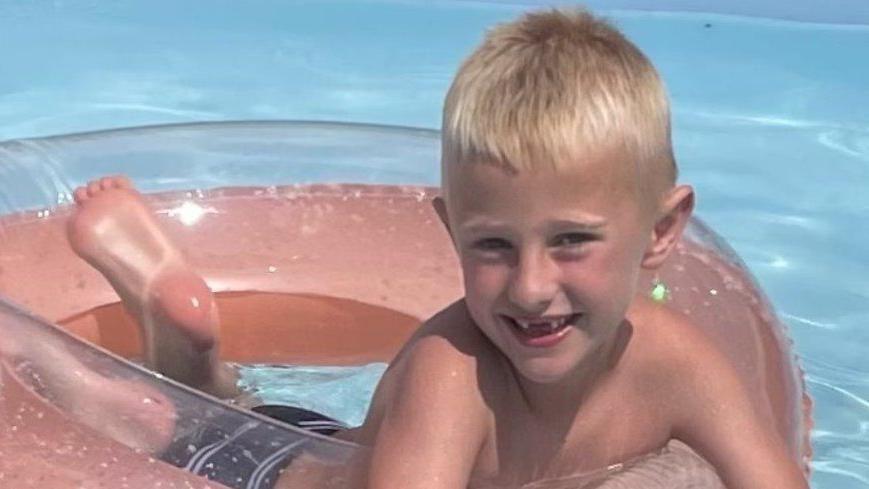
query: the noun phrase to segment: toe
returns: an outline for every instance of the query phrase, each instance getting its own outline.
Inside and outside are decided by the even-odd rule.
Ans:
[[[132,189],[133,185],[129,178],[123,175],[119,175],[115,177],[115,185],[117,188]]]
[[[79,204],[83,202],[88,199],[88,193],[87,188],[82,186],[75,189],[74,194],[73,192],[74,201]]]
[[[95,181],[90,181],[87,185],[87,191],[89,196],[92,197],[99,193],[100,191],[100,182],[97,180],[93,180]]]
[[[108,190],[114,188],[115,186],[114,182],[115,178],[113,177],[104,177],[99,180],[99,186],[101,190]]]

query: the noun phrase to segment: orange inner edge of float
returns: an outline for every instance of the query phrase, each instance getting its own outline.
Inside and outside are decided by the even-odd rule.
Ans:
[[[261,292],[223,292],[216,295],[221,321],[221,357],[228,361],[243,363],[273,363],[319,365],[345,365],[390,361],[419,325],[420,319],[390,309],[353,300],[316,295]],[[138,359],[142,352],[141,334],[132,317],[128,315],[120,303],[100,306],[59,322],[70,331],[94,331],[98,337],[88,339],[123,357]]]

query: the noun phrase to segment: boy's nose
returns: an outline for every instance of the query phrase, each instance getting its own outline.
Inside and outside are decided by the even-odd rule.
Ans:
[[[508,300],[522,312],[532,315],[545,313],[558,291],[557,269],[548,257],[535,254],[527,254],[524,256],[520,256],[509,285],[508,291]]]

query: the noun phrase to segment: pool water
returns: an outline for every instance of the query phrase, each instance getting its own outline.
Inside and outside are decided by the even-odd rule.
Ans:
[[[387,363],[379,362],[356,366],[330,366],[251,364],[237,366],[240,376],[239,385],[244,391],[243,397],[236,401],[241,405],[273,404],[295,406],[315,411],[330,417],[352,427],[359,426],[363,423],[376,386],[386,369]]]
[[[745,260],[789,325],[816,404],[814,488],[847,489],[869,486],[869,281],[869,229],[867,225],[869,172],[869,26],[865,24],[818,24],[712,14],[609,11],[609,15],[647,52],[663,74],[673,100],[674,138],[683,180],[697,187],[699,215],[721,233]],[[438,128],[442,97],[459,62],[479,39],[484,28],[529,7],[521,2],[255,2],[242,12],[235,2],[96,2],[89,0],[0,2],[0,140],[134,125],[211,120],[268,119],[340,120]],[[159,184],[169,190],[175,183],[166,179]],[[437,179],[434,168],[424,183],[431,182]]]

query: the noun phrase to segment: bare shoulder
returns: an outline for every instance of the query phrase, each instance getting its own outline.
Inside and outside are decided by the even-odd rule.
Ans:
[[[673,310],[644,299],[634,306],[629,313],[629,319],[634,328],[636,359],[645,366],[654,366],[662,369],[661,373],[665,375],[677,375],[681,378],[697,369],[721,367],[720,362],[727,362],[725,355],[700,326],[690,318]]]
[[[720,396],[741,395],[741,383],[735,368],[725,354],[703,329],[688,317],[651,301],[642,301],[629,311],[628,317],[633,327],[633,337],[627,358],[631,375],[644,386],[643,390],[660,399],[664,408],[669,412],[667,418],[675,419],[680,415],[678,411],[693,404],[684,402],[706,390]]]
[[[491,345],[475,325],[463,301],[457,301],[441,311],[424,323],[403,348],[396,358],[396,363],[403,361],[405,357],[415,357],[428,354],[446,355],[455,360],[475,363],[481,360],[487,361],[493,351]]]
[[[634,315],[637,363],[648,375],[655,376],[656,394],[664,407],[672,436],[688,444],[715,467],[727,487],[738,488],[770,487],[783,488],[807,488],[797,463],[789,455],[783,440],[753,402],[753,396],[729,358],[701,328],[687,317],[655,304],[642,304],[637,307]]]
[[[662,387],[660,391],[669,401],[674,429],[678,431],[680,425],[694,425],[686,421],[695,417],[700,405],[705,410],[711,406],[728,404],[735,402],[741,405],[751,405],[747,390],[735,367],[726,355],[704,330],[689,317],[650,301],[642,306],[637,331],[638,343],[644,346],[647,367],[654,367]]]
[[[483,418],[488,414],[482,393],[487,387],[487,372],[493,372],[492,364],[499,361],[490,344],[472,322],[462,302],[457,302],[426,321],[405,345],[390,365],[377,388],[367,419],[354,438],[359,443],[370,444],[388,413],[414,413],[420,410],[445,422],[455,415]]]
[[[479,374],[489,370],[486,364],[491,360],[485,341],[469,318],[463,303],[458,302],[427,322],[402,350],[389,368],[376,391],[371,410],[355,441],[372,446],[367,488],[393,487],[467,487],[479,455],[488,438],[492,421],[482,392],[487,381]]]
[[[629,366],[630,373],[641,381],[670,384],[675,377],[682,376],[689,367],[705,350],[714,349],[714,345],[698,326],[687,317],[677,312],[648,300],[642,299],[635,302],[628,311],[627,318],[631,326],[631,339],[624,359]]]
[[[420,377],[424,380],[438,380],[447,385],[463,385],[475,388],[482,388],[487,382],[487,376],[501,360],[495,348],[475,325],[462,301],[458,301],[428,320],[400,351],[390,368],[394,377]],[[450,382],[443,381],[451,378]]]

